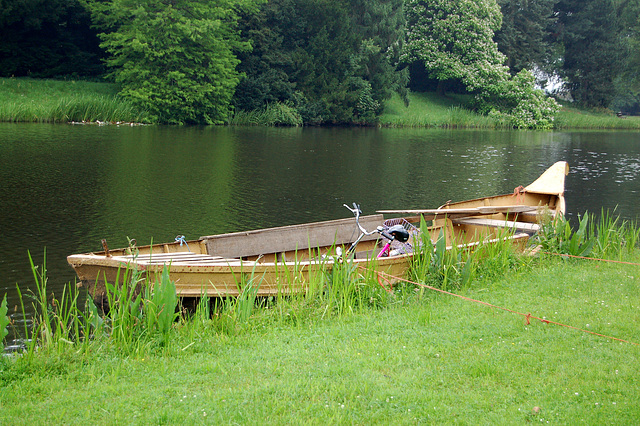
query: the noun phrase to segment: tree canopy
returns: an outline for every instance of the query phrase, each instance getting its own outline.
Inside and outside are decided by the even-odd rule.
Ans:
[[[306,123],[333,123],[372,122],[381,111],[383,104],[393,90],[406,86],[406,73],[396,69],[404,27],[402,0],[273,0],[261,7],[260,12],[243,22],[243,35],[253,42],[254,51],[240,55],[241,61],[240,68],[246,75],[238,87],[235,104],[240,109],[260,108],[271,102],[286,102],[298,108]]]
[[[149,0],[142,2],[135,0],[111,0],[92,2],[94,20],[102,30],[100,36],[103,41],[101,45],[110,55],[107,62],[116,81],[122,85],[122,95],[141,105],[161,122],[170,123],[223,123],[229,113],[230,103],[240,76],[236,68],[239,63],[235,53],[249,48],[249,43],[240,40],[237,24],[239,9],[249,10],[257,4],[258,0]]]
[[[461,80],[468,90],[473,91],[485,86],[489,80],[502,77],[508,70],[503,64],[505,57],[500,53],[496,44],[493,40],[494,31],[500,28],[502,15],[495,0],[405,0],[407,22],[406,43],[402,57],[403,61],[407,63],[418,61],[423,63],[430,76],[444,83],[450,80]]]
[[[514,111],[548,111],[542,95],[529,86],[531,71],[561,76],[571,97],[584,106],[640,110],[640,0],[39,0],[0,0],[0,75],[43,77],[101,77],[108,68],[110,78],[121,86],[123,95],[143,106],[162,123],[223,123],[233,109],[254,110],[276,105],[293,110],[307,123],[374,123],[393,91],[405,91],[410,69],[412,89],[448,91],[457,90],[473,94],[478,111],[515,117]],[[513,93],[522,97],[517,103]]]
[[[504,65],[506,57],[500,52],[494,39],[494,31],[500,28],[502,16],[496,0],[407,0],[405,4],[408,26],[406,44],[403,59],[407,62],[420,61],[431,76],[444,83],[453,80],[460,80],[467,91],[475,95],[476,106],[479,111],[504,119],[519,128],[551,128],[553,118],[558,109],[556,102],[545,97],[541,90],[535,89],[533,75],[525,70],[519,72],[514,78],[510,77],[508,67]]]
[[[9,77],[30,76],[44,78],[72,75],[81,76],[94,76],[104,73],[104,68],[100,61],[102,53],[98,45],[99,41],[94,30],[91,29],[91,16],[83,5],[82,0],[0,0],[0,76]]]
[[[513,76],[522,70],[527,69],[531,70],[535,68],[542,70],[550,74],[554,74],[554,66],[559,57],[557,38],[554,36],[557,24],[557,17],[553,10],[558,0],[498,0],[502,14],[502,27],[496,32],[495,39],[500,51],[508,58],[506,64]]]

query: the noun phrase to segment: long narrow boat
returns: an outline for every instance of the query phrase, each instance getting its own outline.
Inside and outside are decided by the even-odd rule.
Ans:
[[[263,296],[304,291],[311,275],[331,268],[338,258],[337,253],[350,247],[360,234],[355,218],[342,219],[241,232],[206,236],[190,241],[178,239],[174,242],[109,250],[103,242],[103,251],[68,256],[68,262],[75,270],[80,280],[78,285],[87,288],[94,300],[101,304],[105,296],[105,283],[115,283],[127,268],[135,269],[153,282],[166,264],[169,268],[170,278],[175,282],[177,294],[182,298],[206,296],[215,297],[239,295],[247,281],[252,279],[258,287],[257,296]],[[350,255],[354,264],[364,266],[375,261],[379,270],[400,278],[407,272],[418,243],[419,224],[423,218],[432,224],[427,228],[433,242],[441,235],[446,235],[449,244],[459,244],[471,247],[482,242],[506,237],[521,246],[538,230],[541,215],[553,216],[565,213],[564,183],[568,168],[567,162],[557,162],[527,187],[520,186],[511,194],[492,196],[465,201],[448,203],[436,209],[379,211],[374,215],[360,217],[359,223],[365,230],[384,229],[401,224],[409,232],[409,240],[401,244],[386,257],[376,257],[386,242],[378,233],[364,235]],[[383,213],[395,216],[385,220]],[[500,230],[505,228],[511,229],[510,234]]]

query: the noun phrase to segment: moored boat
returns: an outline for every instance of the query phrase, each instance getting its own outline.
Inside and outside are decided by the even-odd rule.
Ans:
[[[80,279],[78,285],[86,288],[97,303],[105,301],[106,283],[114,283],[123,278],[125,269],[134,269],[153,282],[166,265],[179,296],[184,298],[206,296],[212,297],[237,296],[251,279],[259,296],[296,293],[305,289],[311,275],[325,271],[347,258],[356,265],[364,267],[375,261],[378,270],[396,278],[406,274],[424,228],[420,228],[421,219],[431,222],[427,229],[433,243],[441,234],[447,237],[447,243],[472,247],[482,242],[506,238],[523,247],[529,237],[538,231],[541,216],[551,217],[565,213],[564,182],[568,169],[567,162],[557,162],[528,187],[518,187],[513,193],[445,204],[437,209],[411,210],[385,210],[373,215],[359,217],[359,208],[351,209],[357,217],[249,231],[205,236],[189,241],[179,238],[173,242],[109,250],[105,243],[102,251],[68,256],[68,261]],[[385,219],[384,214],[397,216]],[[512,232],[504,233],[505,227]]]

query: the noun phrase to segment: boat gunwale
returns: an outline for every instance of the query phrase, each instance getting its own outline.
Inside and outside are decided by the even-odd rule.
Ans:
[[[257,295],[270,295],[280,292],[291,293],[305,286],[297,281],[288,285],[280,283],[282,277],[290,272],[309,274],[314,270],[322,268],[332,268],[341,258],[331,255],[337,247],[347,247],[354,239],[345,238],[344,228],[357,224],[352,217],[326,221],[306,223],[222,234],[203,236],[196,240],[183,240],[78,254],[67,256],[68,262],[76,271],[82,285],[88,286],[91,294],[95,296],[100,279],[112,279],[117,269],[130,267],[144,271],[147,277],[160,273],[166,265],[170,265],[170,273],[177,282],[177,295],[192,297],[196,289],[212,286],[215,293],[205,292],[209,296],[237,296],[239,285],[235,278],[249,274],[256,274],[268,279]],[[474,250],[477,246],[508,240],[519,246],[525,244],[531,234],[514,229],[505,234],[492,230],[502,228],[498,222],[504,221],[506,227],[512,217],[516,223],[522,217],[525,223],[536,223],[546,208],[557,215],[565,214],[564,193],[531,191],[518,187],[514,193],[488,196],[448,203],[435,210],[443,212],[442,217],[433,220],[429,235],[433,238],[435,231],[444,229],[454,237],[451,241],[467,241],[456,244],[456,248]],[[377,263],[385,273],[404,274],[410,266],[410,261],[417,253],[408,253],[379,258],[375,256],[380,240],[378,235],[372,235],[361,241],[357,255],[364,256],[347,260],[358,266]],[[273,251],[254,255],[224,256],[221,251],[212,252],[210,240],[223,240],[236,237],[257,236],[262,234],[275,241]],[[493,219],[497,226],[456,224],[453,211],[450,218],[445,211],[456,207],[474,205],[485,207],[506,207],[499,212],[484,214],[470,214],[463,217]],[[564,185],[564,175],[560,176],[561,167],[568,167],[566,162],[557,162],[537,179],[534,183],[555,183],[557,188]],[[341,240],[332,244],[312,244],[315,238],[327,240],[333,224],[341,226]],[[274,232],[298,231],[297,235],[283,242],[273,238]],[[298,247],[300,233],[308,230],[310,247]],[[509,211],[510,205],[532,207],[536,212],[521,213]],[[384,221],[384,214],[360,217],[378,220],[380,226]],[[414,224],[426,216],[417,215],[403,218]],[[296,249],[279,250],[292,242],[296,243]],[[297,253],[309,253],[307,258],[297,258]],[[186,260],[191,255],[202,261]],[[543,176],[552,176],[558,179],[542,179]],[[453,249],[448,240],[446,250]],[[268,244],[260,244],[263,248],[272,246]],[[313,230],[319,234],[311,236]],[[367,227],[375,226],[372,221]],[[154,256],[160,259],[154,262]]]

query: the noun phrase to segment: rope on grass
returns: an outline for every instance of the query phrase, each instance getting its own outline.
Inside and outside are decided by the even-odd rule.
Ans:
[[[606,338],[613,340],[640,346],[640,344],[630,341],[594,332],[547,319],[534,316],[530,313],[525,314],[517,311],[502,307],[486,302],[457,294],[431,286],[395,276],[386,273],[381,271],[375,271],[378,276],[386,280],[385,281],[390,282],[391,280],[402,281],[421,287],[476,303],[492,308],[523,316],[526,320],[526,324],[529,325],[531,319],[538,320],[546,324],[552,324]],[[360,268],[364,269],[361,265]]]

